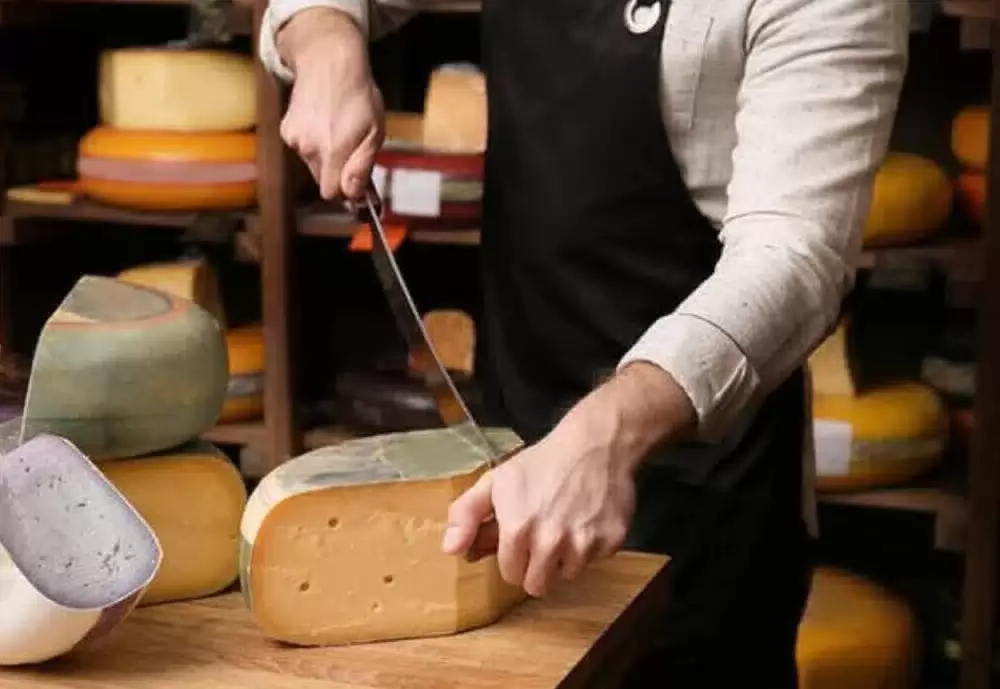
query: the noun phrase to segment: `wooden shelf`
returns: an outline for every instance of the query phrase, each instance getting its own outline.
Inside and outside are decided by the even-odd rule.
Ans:
[[[10,200],[5,202],[3,218],[13,220],[61,220],[142,225],[182,229],[191,225],[198,216],[194,213],[164,213],[133,211],[106,206],[85,200],[76,201],[70,204],[49,204]]]
[[[862,252],[858,268],[867,269],[874,267],[879,260],[928,260],[936,262],[952,273],[972,277],[982,275],[982,238],[977,234],[963,232],[942,234],[924,242],[907,245],[867,249]]]

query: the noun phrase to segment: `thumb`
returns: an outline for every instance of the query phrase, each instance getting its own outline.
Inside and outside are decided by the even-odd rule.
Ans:
[[[472,545],[476,539],[480,526],[492,516],[492,471],[486,471],[473,486],[455,500],[449,508],[448,527],[443,538],[442,549],[449,554],[465,553]]]

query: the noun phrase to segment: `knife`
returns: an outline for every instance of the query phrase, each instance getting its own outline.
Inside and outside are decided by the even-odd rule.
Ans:
[[[474,419],[451,377],[443,365],[427,333],[392,251],[389,246],[381,220],[382,201],[372,183],[367,190],[365,202],[373,238],[372,255],[375,269],[397,323],[408,344],[415,368],[419,371],[434,399],[439,415],[445,424],[464,438],[483,454],[491,468],[496,466],[502,453],[483,431]]]

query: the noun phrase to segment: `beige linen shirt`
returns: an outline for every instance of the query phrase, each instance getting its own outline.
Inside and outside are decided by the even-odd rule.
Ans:
[[[712,443],[740,428],[764,397],[803,362],[834,327],[842,298],[853,284],[874,174],[887,149],[908,57],[909,0],[671,0],[662,43],[661,100],[664,125],[687,186],[700,209],[717,226],[723,250],[714,273],[672,313],[663,314],[622,358],[621,365],[638,360],[651,361],[668,371],[688,394],[699,417],[701,438]],[[275,51],[274,32],[297,11],[327,5],[350,13],[373,39],[397,28],[416,12],[449,3],[431,0],[271,0],[260,35],[260,57],[271,71],[288,82],[293,78]],[[812,435],[807,432],[806,464],[812,476]]]

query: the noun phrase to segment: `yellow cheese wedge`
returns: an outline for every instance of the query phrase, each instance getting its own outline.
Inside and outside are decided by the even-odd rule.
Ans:
[[[259,324],[231,329],[226,336],[229,359],[229,375],[226,399],[219,423],[229,423],[259,419],[263,414],[264,340],[262,328]]]
[[[0,457],[0,666],[38,664],[84,647],[112,632],[126,619],[158,571],[163,553],[151,528],[86,456],[65,439],[43,434]]]
[[[241,585],[257,623],[267,637],[294,644],[320,646],[448,634],[491,623],[523,597],[522,589],[504,584],[492,556],[475,563],[440,552],[449,505],[487,469],[486,459],[469,440],[445,428],[362,438],[307,453],[279,467],[264,478],[251,495],[242,523]],[[509,430],[489,429],[490,436],[504,449],[517,448],[522,442]]]
[[[853,396],[857,393],[856,384],[849,366],[847,335],[848,324],[845,320],[838,325],[833,334],[824,341],[810,356],[808,365],[812,381],[812,389],[815,394],[845,396]]]
[[[223,132],[249,129],[256,124],[256,84],[252,59],[245,55],[217,50],[170,48],[126,48],[103,51],[99,64],[99,98],[100,116],[103,123],[118,129],[187,132]]]
[[[227,357],[223,333],[213,317],[194,303],[172,295],[109,278],[84,275],[45,324],[40,336],[32,365],[24,411],[22,441],[44,432],[65,437],[95,460],[130,457],[163,451],[189,441],[215,424],[223,405],[227,381]]]
[[[854,397],[816,394],[813,401],[814,436],[816,446],[817,488],[822,491],[859,490],[896,485],[918,477],[939,464],[948,434],[948,416],[940,396],[930,386],[913,382],[886,386]]]
[[[225,329],[225,318],[217,276],[211,264],[206,259],[198,258],[177,261],[139,265],[122,271],[117,275],[117,279],[133,284],[166,292],[193,302],[212,315],[221,327]]]
[[[218,449],[207,443],[196,441],[174,452],[100,464],[101,470],[153,529],[163,549],[163,564],[138,604],[144,605],[210,596],[227,588],[237,580],[240,542],[240,523],[247,498],[245,486],[238,470]]]
[[[424,326],[437,354],[445,368],[452,371],[471,373],[474,367],[475,337],[475,325],[473,319],[465,312],[453,309],[438,309],[425,314],[422,319]]]
[[[967,107],[958,113],[953,121],[951,139],[951,145],[953,153],[960,163],[974,172],[984,172],[988,165],[990,138],[990,107],[981,105]]]
[[[431,74],[425,100],[423,124],[423,144],[426,149],[454,153],[481,153],[485,151],[487,130],[487,107],[485,78],[481,71],[473,65],[461,64],[446,64],[435,69]]]
[[[819,567],[814,573],[810,595],[799,633],[796,651],[800,689],[913,689],[916,685],[919,658],[920,634],[914,614],[901,599],[882,587],[860,576],[830,567]]]
[[[893,152],[889,153],[876,175],[870,209],[863,235],[864,245],[870,247],[904,244],[925,238],[941,229],[950,216],[953,200],[953,185],[944,171],[937,163],[914,154]]]

